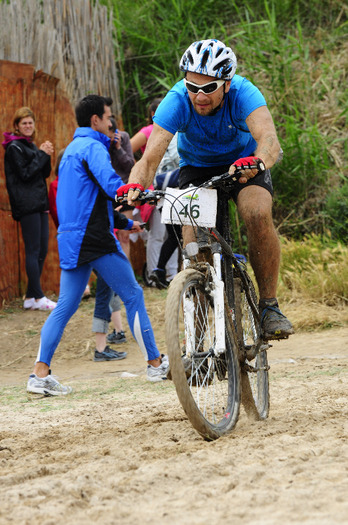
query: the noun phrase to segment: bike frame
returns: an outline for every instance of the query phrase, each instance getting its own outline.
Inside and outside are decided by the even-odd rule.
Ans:
[[[259,315],[257,307],[253,302],[250,295],[247,279],[241,267],[232,250],[232,239],[230,229],[230,221],[222,220],[220,231],[216,228],[206,228],[209,237],[217,241],[211,244],[211,252],[213,256],[213,265],[208,265],[211,278],[212,293],[214,298],[214,305],[215,321],[217,329],[214,350],[215,355],[219,355],[225,350],[225,314],[224,293],[226,293],[230,317],[236,329],[236,322],[234,308],[234,277],[239,277],[243,282],[245,291],[254,314],[257,319]],[[193,312],[194,308],[189,299],[184,297],[183,301],[185,310],[185,328],[189,336],[186,345],[187,354],[191,356],[195,345],[195,332]],[[220,217],[229,217],[229,198],[228,193],[218,186],[214,186],[214,180],[219,179],[220,175],[212,179],[208,185],[203,184],[199,187],[216,187],[218,194],[218,208]],[[189,268],[191,262],[190,257],[197,255],[199,251],[197,241],[192,248],[188,245],[183,251],[183,269]],[[166,194],[161,189],[145,194],[144,202],[155,204]],[[226,174],[225,181],[229,184],[232,179]],[[261,339],[255,350],[255,354],[259,351]],[[193,218],[192,227],[196,226]]]
[[[229,252],[232,253],[231,244],[231,238],[229,226],[229,221],[223,221],[223,230],[221,234],[225,240],[224,246],[221,245],[217,230],[213,229],[209,231],[209,237],[213,236],[217,239],[211,246],[211,251],[213,258],[213,266],[207,262],[210,279],[210,285],[214,303],[214,314],[216,331],[213,352],[216,357],[224,353],[226,348],[225,331],[225,303],[224,298],[225,288],[232,318],[234,318],[233,307],[234,302],[233,277],[233,262]],[[195,342],[194,309],[193,298],[183,297],[183,303],[185,312],[186,346],[186,355],[191,358],[195,348]],[[191,263],[190,257],[197,255],[199,250],[198,243],[191,243],[191,246],[187,246],[183,253],[183,266],[185,270]],[[218,193],[218,202],[224,216],[228,215],[228,198],[226,194],[220,190]],[[222,262],[221,251],[223,254],[223,269]],[[231,249],[226,251],[226,245]]]

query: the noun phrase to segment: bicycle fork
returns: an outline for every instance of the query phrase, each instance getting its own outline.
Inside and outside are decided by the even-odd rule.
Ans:
[[[216,357],[224,353],[226,349],[225,332],[224,290],[224,283],[221,276],[221,256],[219,250],[215,253],[213,253],[213,267],[209,265],[210,276],[211,278],[209,282],[211,295],[212,295],[214,307],[214,319],[215,331],[212,351]],[[195,323],[198,319],[195,319],[195,298],[191,295],[184,295],[183,299],[185,331],[186,333],[186,353],[187,357],[191,357],[196,352],[196,330]],[[184,268],[188,267],[190,263],[190,258],[184,258]]]
[[[212,292],[214,300],[214,307],[215,327],[216,331],[215,336],[215,341],[214,352],[216,356],[218,356],[225,352],[226,347],[225,336],[225,323],[224,300],[224,285],[221,274],[221,256],[219,252],[213,254],[214,266],[214,272],[212,267],[211,270],[211,274],[213,283]]]

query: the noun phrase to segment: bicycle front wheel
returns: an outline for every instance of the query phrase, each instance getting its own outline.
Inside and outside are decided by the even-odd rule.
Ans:
[[[249,276],[245,273],[249,294],[246,293],[245,286],[240,279],[234,279],[235,300],[235,304],[237,324],[237,329],[247,357],[241,365],[242,395],[242,403],[248,415],[258,420],[262,420],[267,418],[269,413],[269,381],[267,353],[268,344],[260,342],[260,337],[259,320],[254,312],[257,307],[257,298],[254,286]],[[254,349],[259,345],[259,351],[255,354]]]
[[[193,269],[186,269],[178,274],[173,280],[169,288],[166,305],[166,341],[169,358],[171,375],[176,388],[178,397],[193,427],[207,440],[212,440],[232,431],[238,419],[240,404],[240,372],[236,349],[230,334],[231,330],[225,330],[225,351],[218,356],[214,355],[214,348],[216,337],[216,330],[214,312],[214,302],[211,287],[202,273]],[[225,326],[228,321],[225,314]]]

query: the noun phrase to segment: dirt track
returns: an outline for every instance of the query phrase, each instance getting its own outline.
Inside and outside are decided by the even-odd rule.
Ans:
[[[319,332],[296,334],[287,341],[276,343],[269,353],[271,368],[271,411],[268,421],[256,423],[248,420],[242,409],[239,422],[233,434],[212,443],[204,442],[192,428],[178,402],[172,383],[150,384],[145,380],[145,366],[141,355],[133,341],[123,346],[129,353],[126,360],[116,363],[96,363],[92,361],[93,338],[90,331],[93,301],[82,305],[68,327],[53,362],[53,370],[63,382],[74,386],[74,394],[64,399],[27,399],[24,386],[36,355],[40,327],[46,317],[45,313],[15,311],[0,318],[2,338],[0,345],[0,467],[0,524],[124,524],[135,525],[144,523],[206,525],[213,523],[254,524],[348,524],[348,472],[347,415],[348,327]],[[154,323],[157,340],[163,351],[163,296],[158,292],[155,301],[151,303],[150,315],[159,322]]]

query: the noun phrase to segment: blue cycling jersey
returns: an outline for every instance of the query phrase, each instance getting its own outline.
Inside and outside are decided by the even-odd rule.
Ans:
[[[218,166],[225,164],[231,164],[239,158],[251,155],[255,151],[257,144],[250,133],[246,124],[246,118],[257,108],[266,105],[266,101],[260,91],[250,81],[236,74],[232,80],[230,89],[225,98],[222,108],[214,116],[200,116],[194,109],[183,81],[178,82],[168,93],[158,107],[153,120],[157,124],[174,135],[178,130],[178,150],[180,157],[180,167],[187,165],[202,167]]]

